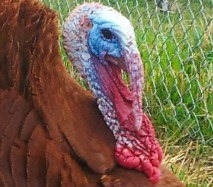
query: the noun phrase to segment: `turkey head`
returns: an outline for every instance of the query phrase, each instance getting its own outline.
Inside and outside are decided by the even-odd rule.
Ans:
[[[97,100],[98,107],[102,114],[106,123],[112,132],[116,140],[115,149],[115,158],[118,163],[126,168],[139,170],[145,173],[153,183],[158,182],[160,175],[160,171],[159,167],[163,156],[162,150],[156,139],[154,129],[147,115],[142,112],[142,96],[143,72],[142,61],[137,47],[134,30],[129,20],[113,9],[102,5],[98,3],[86,3],[76,8],[67,19],[64,25],[63,36],[64,46],[71,61],[77,69],[81,76],[85,78],[89,86]],[[130,89],[123,81],[121,76],[122,70],[128,73],[130,80]]]

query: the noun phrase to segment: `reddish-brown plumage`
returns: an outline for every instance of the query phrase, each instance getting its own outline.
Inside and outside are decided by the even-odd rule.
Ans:
[[[122,168],[115,165],[113,154],[114,140],[112,134],[105,124],[100,113],[97,108],[96,102],[90,93],[81,88],[70,76],[63,65],[60,55],[58,43],[57,16],[54,12],[43,6],[35,0],[2,0],[0,4],[0,186],[6,187],[43,186],[75,186],[79,187],[104,186],[120,186],[124,187],[139,186],[149,187],[154,186],[149,181],[142,173]],[[183,186],[171,172],[162,167],[162,174],[160,182],[155,186],[164,187]],[[102,176],[108,170],[107,178]]]

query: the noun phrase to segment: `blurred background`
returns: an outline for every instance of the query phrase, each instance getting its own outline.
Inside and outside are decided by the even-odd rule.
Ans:
[[[132,23],[135,29],[138,46],[142,57],[145,71],[145,80],[143,96],[143,104],[144,109],[151,119],[156,129],[157,135],[163,147],[165,155],[164,163],[173,170],[186,185],[191,187],[198,186],[200,187],[213,186],[213,99],[213,0],[111,0],[101,0],[97,1],[81,0],[42,0],[42,2],[59,14],[59,30],[61,34],[64,21],[70,12],[79,4],[86,2],[100,2],[105,5],[113,7],[127,17]],[[61,52],[63,60],[68,70],[71,74],[82,86],[87,86],[72,67],[65,53],[60,39]],[[128,83],[128,77],[124,74],[124,78]]]

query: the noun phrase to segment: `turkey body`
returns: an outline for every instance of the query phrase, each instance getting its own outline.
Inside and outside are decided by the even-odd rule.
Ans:
[[[71,186],[81,187],[98,186],[149,187],[154,186],[144,174],[140,172],[126,169],[116,165],[114,158],[114,147],[115,141],[111,132],[106,126],[102,116],[97,107],[96,101],[90,93],[79,86],[70,76],[63,65],[60,55],[58,43],[57,21],[57,17],[56,13],[43,6],[38,1],[19,0],[15,1],[9,0],[2,0],[0,6],[0,118],[0,186],[7,187],[12,187],[16,186],[21,187],[27,186],[31,187],[56,186]],[[173,174],[163,166],[161,167],[162,175],[160,181],[155,186],[168,187],[179,186],[183,186]]]

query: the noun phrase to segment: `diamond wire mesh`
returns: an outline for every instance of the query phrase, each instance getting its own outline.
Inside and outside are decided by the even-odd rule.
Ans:
[[[195,1],[191,0],[178,0],[169,1],[169,10],[163,13],[157,6],[158,1],[154,0],[100,0],[103,4],[111,6],[118,10],[130,19],[134,26],[138,43],[145,69],[144,103],[145,110],[151,117],[158,131],[166,131],[168,138],[179,133],[179,136],[186,138],[199,139],[203,142],[213,144],[213,50],[213,0],[207,0],[204,1],[200,0]],[[60,22],[60,28],[69,12],[78,4],[92,1],[86,0],[43,0],[44,3],[51,8],[58,11]],[[62,53],[65,63],[69,62],[62,48]]]

